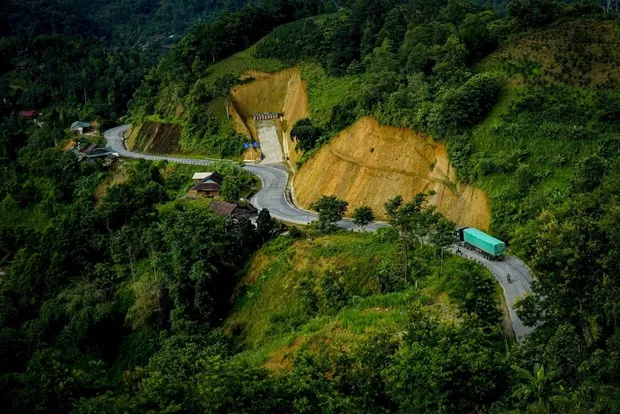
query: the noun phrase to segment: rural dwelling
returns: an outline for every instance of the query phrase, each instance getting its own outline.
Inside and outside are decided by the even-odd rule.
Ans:
[[[19,112],[19,114],[22,118],[30,120],[32,120],[36,119],[39,114],[39,113],[35,111],[30,110],[28,111],[23,111]]]
[[[86,122],[79,121],[75,121],[71,126],[70,128],[71,132],[76,133],[80,135],[90,132],[91,128],[91,124]]]
[[[189,190],[188,195],[196,197],[200,196],[207,197],[218,197],[220,194],[220,185],[216,183],[212,182],[207,182],[205,183],[199,183],[195,185]]]
[[[97,154],[108,152],[103,148],[102,148],[96,144],[92,143],[87,143],[86,145],[79,143],[78,142],[77,148],[79,153],[87,157],[91,157]]]
[[[26,61],[20,61],[15,64],[15,70],[20,71],[21,71],[25,70],[28,66],[28,62]]]
[[[192,178],[195,184],[189,191],[188,194],[195,197],[199,196],[210,197],[218,197],[220,194],[220,190],[223,178],[218,172],[202,172],[200,173],[195,173]]]
[[[222,184],[223,178],[219,173],[215,172],[198,172],[193,175],[192,179],[194,180],[195,184],[212,182],[210,183]]]
[[[250,203],[244,206],[239,205],[216,200],[213,200],[209,206],[209,209],[214,213],[221,216],[228,217],[234,219],[249,219],[257,214],[258,210]]]
[[[86,160],[90,160],[98,158],[114,158],[118,157],[118,153],[112,152],[105,148],[93,143],[83,142],[82,143],[78,142],[74,149],[73,149],[77,155],[80,161]]]

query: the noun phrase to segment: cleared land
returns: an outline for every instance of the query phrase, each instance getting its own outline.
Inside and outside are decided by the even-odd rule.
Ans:
[[[285,136],[292,126],[300,119],[308,116],[308,98],[306,90],[306,82],[302,80],[299,70],[295,68],[291,68],[271,74],[252,70],[244,72],[241,79],[255,79],[247,83],[234,87],[230,94],[230,112],[235,129],[239,132],[256,140],[260,140],[257,128],[257,123],[253,118],[254,113],[267,112],[279,112],[284,114],[285,122],[275,122],[278,137]],[[288,149],[294,162],[298,156],[295,150],[295,144],[287,139],[281,143],[288,145]],[[246,154],[245,158],[251,158],[251,154]]]
[[[407,200],[420,192],[434,192],[429,200],[439,211],[458,224],[487,229],[490,223],[490,210],[486,194],[479,189],[459,183],[449,161],[445,145],[434,141],[428,136],[416,133],[410,129],[381,126],[372,117],[365,117],[340,133],[318,151],[316,155],[305,163],[295,177],[294,184],[297,201],[306,208],[323,194],[333,194],[350,202],[349,212],[362,205],[371,206],[379,218],[385,218],[384,205],[386,200],[400,194]]]
[[[174,153],[179,152],[179,143],[183,128],[181,125],[148,121],[131,129],[128,136],[127,145],[130,150],[151,153]]]
[[[479,66],[483,69],[501,71],[513,77],[511,84],[523,84],[525,79],[541,77],[545,82],[560,83],[576,87],[614,88],[620,85],[620,67],[616,64],[620,59],[620,32],[616,29],[613,21],[582,20],[562,23],[536,31],[492,54]]]

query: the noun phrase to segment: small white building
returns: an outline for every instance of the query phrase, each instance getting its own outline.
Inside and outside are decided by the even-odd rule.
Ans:
[[[76,133],[80,135],[90,132],[91,128],[91,124],[86,122],[79,121],[75,121],[71,126],[70,128],[71,132]]]

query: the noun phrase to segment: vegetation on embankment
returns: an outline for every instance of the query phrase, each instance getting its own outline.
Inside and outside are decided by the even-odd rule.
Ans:
[[[617,69],[620,65],[620,35],[613,22],[585,19],[559,23],[536,31],[506,45],[483,61],[478,69],[492,71],[505,78],[504,87],[499,102],[487,118],[467,135],[448,138],[448,149],[460,177],[467,181],[475,182],[489,194],[493,213],[493,230],[505,239],[512,239],[519,228],[545,210],[561,205],[565,199],[575,193],[574,182],[586,173],[582,167],[591,157],[602,156],[607,158],[620,134],[620,80]]]
[[[377,359],[391,356],[397,359],[400,352],[407,352],[412,309],[433,319],[427,330],[442,329],[454,333],[472,324],[483,323],[492,334],[485,339],[494,342],[497,351],[501,350],[503,340],[498,309],[499,289],[488,271],[473,262],[451,256],[441,265],[439,252],[434,247],[419,245],[412,253],[416,271],[404,279],[399,265],[402,256],[399,250],[395,231],[386,229],[378,233],[340,233],[327,236],[319,235],[307,240],[281,236],[270,242],[255,255],[233,295],[233,308],[223,327],[244,349],[235,359],[266,368],[277,376],[294,374],[302,367],[300,358],[316,358],[331,367],[325,374],[343,369],[354,362],[365,365],[360,349],[369,346],[369,338],[380,338],[390,344],[387,349],[375,350]],[[389,377],[386,370],[375,380],[381,385],[377,391],[389,388],[399,381]],[[350,362],[340,359],[343,353],[349,353]],[[395,398],[389,393],[381,398]],[[479,397],[471,395],[472,402]],[[446,356],[435,355],[439,360]]]

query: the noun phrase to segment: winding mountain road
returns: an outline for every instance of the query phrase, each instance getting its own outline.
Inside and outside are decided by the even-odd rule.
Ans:
[[[273,217],[290,223],[306,225],[317,219],[316,214],[295,207],[289,199],[287,187],[289,178],[287,171],[282,164],[257,165],[247,164],[242,168],[259,177],[262,182],[262,188],[251,199],[252,204],[259,210],[264,208],[268,209]],[[531,275],[527,266],[515,257],[509,256],[503,261],[491,261],[476,252],[461,248],[461,255],[477,261],[488,268],[501,285],[508,308],[513,328],[517,339],[521,344],[533,328],[525,326],[517,315],[514,306],[516,300],[523,295],[530,292]],[[124,157],[152,160],[165,160],[182,164],[201,165],[209,165],[216,160],[196,159],[138,153],[127,150],[124,143],[124,133],[129,129],[130,125],[123,125],[104,132],[108,148]],[[360,230],[351,220],[344,219],[338,223],[340,227],[351,230]],[[372,231],[385,226],[385,223],[373,223],[366,227]],[[507,282],[507,273],[511,276],[511,282]],[[451,251],[457,251],[455,246]]]

